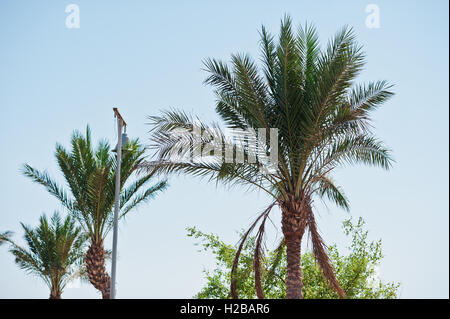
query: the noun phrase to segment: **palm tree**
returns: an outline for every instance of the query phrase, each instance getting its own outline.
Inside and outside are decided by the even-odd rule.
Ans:
[[[113,215],[116,163],[116,156],[111,153],[109,144],[102,140],[94,151],[91,142],[91,134],[88,126],[84,137],[80,132],[75,131],[71,139],[72,149],[70,153],[62,146],[57,144],[55,156],[60,169],[70,190],[71,196],[45,172],[41,172],[26,164],[24,166],[24,174],[43,186],[65,206],[74,218],[79,221],[90,240],[90,245],[85,257],[86,269],[89,280],[93,286],[101,292],[104,299],[110,299],[110,278],[105,268],[105,258],[104,239],[113,226]],[[124,217],[134,208],[147,201],[166,188],[167,184],[164,179],[151,186],[147,185],[155,174],[152,172],[125,185],[135,170],[145,159],[144,148],[137,139],[131,141],[124,146],[121,164],[120,218]]]
[[[156,159],[145,164],[148,169],[157,169],[162,173],[185,173],[232,185],[241,184],[261,189],[273,198],[273,202],[255,221],[241,240],[232,274],[236,272],[237,263],[243,244],[251,231],[261,222],[256,234],[257,241],[255,252],[255,288],[259,299],[264,297],[260,281],[260,263],[264,233],[264,226],[272,207],[279,206],[282,212],[281,224],[284,237],[280,244],[279,251],[286,245],[287,253],[287,298],[302,298],[302,276],[300,262],[302,237],[307,229],[310,234],[314,254],[329,284],[344,299],[345,293],[337,281],[327,254],[326,246],[317,229],[314,213],[314,199],[327,198],[343,209],[349,209],[349,202],[342,190],[332,179],[332,172],[341,165],[359,163],[378,166],[387,169],[392,165],[390,151],[372,134],[371,112],[383,103],[393,94],[385,81],[356,84],[355,79],[365,65],[365,56],[355,39],[352,29],[345,27],[337,33],[324,50],[320,48],[316,29],[310,25],[299,28],[298,32],[294,34],[290,17],[286,16],[282,21],[278,42],[263,26],[260,33],[262,69],[246,54],[231,55],[231,65],[219,60],[208,59],[203,62],[208,75],[205,82],[215,87],[216,111],[228,129],[264,129],[268,138],[270,128],[278,128],[277,160],[275,165],[260,160],[237,163],[222,160],[227,149],[243,152],[247,158],[253,155],[268,155],[276,149],[270,145],[269,138],[259,140],[256,149],[251,149],[240,135],[231,140],[216,123],[211,130],[197,118],[178,110],[170,110],[149,118],[152,129],[152,146],[156,151]],[[222,151],[205,157],[198,150],[211,143]],[[196,127],[207,133],[198,138],[189,131]],[[237,298],[235,279],[231,282],[232,297]]]
[[[50,290],[50,299],[60,299],[64,288],[69,282],[81,274],[79,271],[84,253],[83,249],[86,239],[81,227],[75,227],[75,221],[68,215],[63,221],[58,213],[54,213],[49,223],[45,215],[41,216],[39,222],[39,226],[33,229],[28,226],[21,224],[25,233],[24,238],[27,244],[28,248],[23,248],[10,239],[11,233],[6,233],[0,234],[0,242],[9,242],[11,245],[10,252],[14,255],[16,264],[22,269],[43,279]]]

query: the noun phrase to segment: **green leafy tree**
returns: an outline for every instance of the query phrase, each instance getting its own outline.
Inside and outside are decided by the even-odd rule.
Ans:
[[[0,234],[0,242],[7,242],[11,244],[10,252],[14,255],[16,264],[22,269],[31,274],[40,277],[50,289],[50,299],[60,299],[62,293],[65,286],[72,280],[80,276],[85,244],[87,238],[80,227],[76,227],[74,219],[68,216],[63,220],[58,213],[54,213],[49,223],[45,215],[41,216],[39,222],[39,226],[34,229],[21,223],[24,233],[24,238],[28,247],[24,248],[12,241],[10,232]]]
[[[387,299],[396,298],[399,285],[398,283],[382,283],[377,276],[376,269],[383,257],[381,247],[381,240],[375,241],[368,241],[368,233],[364,228],[365,222],[361,218],[354,224],[349,220],[343,221],[343,229],[346,235],[351,237],[351,243],[348,248],[349,253],[345,255],[339,253],[336,245],[330,245],[329,250],[330,260],[335,270],[336,276],[348,298],[355,299]],[[216,267],[211,271],[205,270],[207,283],[194,298],[207,299],[224,299],[231,298],[229,287],[231,279],[231,272],[237,247],[223,243],[215,234],[206,234],[193,227],[188,229],[188,235],[200,241],[195,244],[201,246],[202,250],[212,252],[216,259]],[[262,283],[265,296],[274,299],[285,298],[286,294],[285,274],[286,276],[285,247],[280,253],[276,250],[268,252],[261,262],[262,272]],[[305,299],[330,299],[339,297],[337,293],[329,287],[318,266],[312,253],[306,251],[302,256],[302,267],[305,277],[303,290]],[[239,261],[239,267],[236,275],[237,281],[236,285],[241,293],[241,297],[251,299],[256,298],[254,283],[254,264],[253,254],[255,246],[255,237],[251,237],[246,242],[242,250],[242,256]],[[276,262],[277,257],[281,262]]]
[[[71,192],[67,192],[50,177],[47,172],[41,172],[26,164],[24,166],[24,174],[45,187],[49,193],[57,198],[76,220],[80,223],[90,239],[90,245],[85,257],[86,269],[89,280],[93,286],[101,292],[104,299],[110,299],[110,278],[105,268],[105,258],[104,239],[113,226],[113,214],[115,187],[116,165],[116,156],[111,151],[109,144],[102,140],[94,151],[91,142],[91,135],[89,127],[87,127],[85,136],[76,131],[71,139],[72,149],[70,153],[62,146],[57,144],[55,156],[61,172]],[[138,205],[147,201],[166,188],[167,184],[165,180],[160,181],[150,186],[148,185],[154,176],[153,171],[129,183],[125,184],[143,161],[145,157],[145,149],[136,138],[123,146],[120,177],[120,206],[121,212],[119,217],[122,218]]]
[[[325,198],[345,209],[349,209],[349,202],[342,189],[332,178],[335,169],[350,164],[364,164],[389,169],[392,164],[390,151],[373,134],[370,121],[372,112],[392,96],[389,85],[384,81],[356,84],[355,80],[365,64],[365,56],[351,29],[346,27],[339,31],[324,50],[320,48],[316,29],[308,24],[294,32],[290,17],[285,17],[282,21],[278,41],[262,27],[261,32],[261,51],[262,69],[246,54],[231,55],[231,65],[215,59],[208,59],[203,63],[209,75],[205,81],[214,87],[216,96],[216,111],[228,129],[256,130],[263,129],[266,133],[266,139],[259,139],[256,151],[247,145],[244,136],[231,140],[217,123],[210,129],[197,118],[176,110],[167,111],[158,116],[151,116],[153,146],[157,152],[156,160],[146,164],[149,169],[157,168],[161,173],[180,173],[207,178],[216,182],[231,185],[243,185],[261,190],[270,195],[273,201],[244,234],[235,258],[232,274],[236,272],[242,247],[252,231],[256,229],[254,258],[255,268],[255,288],[258,298],[265,298],[261,281],[260,258],[265,225],[272,207],[278,205],[282,210],[281,229],[284,237],[280,245],[286,246],[286,298],[303,298],[301,263],[301,243],[306,230],[312,239],[313,253],[329,285],[344,299],[345,293],[335,275],[324,243],[316,225],[314,209],[314,200]],[[261,155],[269,156],[274,149],[268,134],[271,128],[278,128],[277,161],[271,163],[261,159]],[[246,159],[258,155],[256,161],[233,162],[225,161],[227,149],[242,152]],[[197,152],[217,140],[216,146],[222,151],[207,155]],[[196,127],[207,133],[196,139],[191,132]],[[234,298],[238,298],[236,282],[231,280],[231,292]]]

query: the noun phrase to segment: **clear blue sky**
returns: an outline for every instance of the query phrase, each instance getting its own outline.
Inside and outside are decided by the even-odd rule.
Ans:
[[[42,189],[21,175],[18,168],[25,162],[47,171],[60,180],[53,154],[56,141],[68,144],[73,129],[84,129],[89,122],[95,137],[114,139],[115,129],[112,107],[117,105],[129,124],[128,134],[144,141],[148,138],[146,116],[168,107],[178,107],[195,113],[206,119],[215,119],[212,89],[203,85],[202,59],[209,57],[228,59],[231,53],[246,52],[258,57],[258,30],[263,23],[276,34],[282,14],[289,13],[297,24],[309,21],[317,26],[323,44],[345,23],[353,27],[368,56],[368,63],[360,81],[385,79],[394,84],[396,96],[375,113],[377,132],[393,150],[397,163],[391,172],[361,167],[343,169],[336,175],[351,200],[351,216],[365,218],[372,239],[382,238],[385,255],[380,271],[382,280],[402,282],[401,298],[449,297],[449,235],[448,62],[448,1],[440,1],[178,1],[91,1],[73,0],[80,8],[80,29],[68,29],[65,25],[67,1],[33,1],[3,0],[0,4],[0,103],[2,122],[0,129],[1,160],[0,171],[0,230],[15,231],[15,239],[21,241],[20,221],[36,226],[40,213],[63,208]],[[199,253],[192,240],[186,237],[185,227],[197,225],[202,231],[218,233],[226,242],[235,243],[238,239],[236,231],[248,225],[252,219],[269,201],[262,193],[243,193],[242,189],[229,190],[197,180],[182,177],[171,179],[171,186],[165,193],[128,217],[119,228],[118,298],[187,298],[195,294],[204,283],[202,269],[213,266],[212,256]],[[27,275],[16,266],[6,247],[0,247],[0,298],[46,298],[49,292],[41,281]],[[340,222],[350,215],[330,204],[318,206],[320,227],[326,241],[344,247],[347,243],[340,229]],[[365,6],[370,3],[379,5],[381,29],[370,29],[365,26]],[[98,293],[88,284],[65,290],[63,298],[99,298]]]

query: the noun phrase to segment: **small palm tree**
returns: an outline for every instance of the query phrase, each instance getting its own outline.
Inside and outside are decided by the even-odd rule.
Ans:
[[[50,299],[60,299],[62,293],[65,286],[72,280],[76,278],[80,275],[79,271],[84,254],[83,248],[86,240],[81,228],[75,226],[75,221],[68,215],[63,221],[58,213],[54,213],[49,223],[45,215],[41,216],[39,222],[39,226],[33,229],[28,226],[21,224],[25,233],[24,238],[27,244],[28,248],[23,248],[11,240],[11,232],[0,234],[0,242],[9,242],[11,245],[10,252],[14,255],[16,263],[24,270],[43,279],[50,290]]]
[[[113,226],[113,214],[115,187],[116,163],[116,157],[111,151],[109,144],[102,140],[94,151],[91,142],[91,134],[88,126],[84,137],[79,131],[74,133],[71,141],[72,149],[69,153],[62,145],[57,145],[55,155],[57,162],[70,190],[71,196],[45,172],[41,172],[26,164],[24,166],[24,174],[36,182],[46,187],[47,191],[58,199],[68,210],[73,217],[80,223],[90,239],[90,245],[85,257],[86,269],[89,280],[93,286],[101,292],[104,299],[110,299],[110,278],[105,268],[105,258],[104,239]],[[166,181],[162,180],[151,186],[147,186],[154,175],[153,171],[124,186],[136,169],[144,160],[145,149],[137,140],[133,140],[124,145],[121,164],[120,181],[121,189],[120,198],[121,218],[128,214],[132,209],[145,202],[167,187]]]
[[[238,249],[232,274],[236,272],[237,263],[242,246],[249,234],[260,221],[255,249],[255,288],[259,299],[264,297],[260,281],[260,262],[265,223],[273,206],[278,205],[282,212],[282,231],[284,235],[280,248],[286,245],[287,253],[287,273],[286,278],[287,298],[302,298],[302,276],[300,264],[302,238],[308,228],[311,237],[313,252],[326,279],[342,298],[346,296],[336,279],[323,241],[317,229],[313,203],[315,198],[328,198],[342,208],[349,209],[348,201],[342,190],[332,179],[332,173],[339,165],[359,163],[378,166],[388,170],[392,163],[390,152],[371,132],[371,113],[391,96],[390,86],[384,81],[372,82],[365,85],[354,84],[354,80],[363,68],[365,58],[360,46],[356,43],[353,31],[346,27],[340,30],[324,50],[319,47],[318,36],[314,27],[308,25],[299,29],[298,33],[293,33],[290,18],[286,16],[282,21],[278,42],[262,27],[261,33],[262,71],[248,55],[239,54],[231,56],[231,66],[219,60],[209,59],[203,63],[209,75],[205,82],[214,86],[217,99],[216,110],[228,129],[257,130],[262,127],[268,137],[270,128],[278,129],[277,159],[275,166],[259,160],[240,163],[226,161],[226,149],[242,152],[247,157],[257,155],[268,156],[274,148],[268,138],[259,140],[256,150],[250,148],[243,137],[238,136],[232,141],[216,123],[211,130],[197,118],[176,110],[166,111],[161,115],[149,117],[152,128],[153,147],[157,150],[157,159],[145,165],[150,169],[157,169],[163,173],[181,173],[208,177],[212,180],[232,185],[241,184],[261,189],[273,198],[273,202],[256,220],[245,234]],[[197,150],[213,143],[221,152],[205,156]],[[208,133],[197,139],[190,131],[196,127]],[[235,280],[231,280],[232,297],[237,297]]]

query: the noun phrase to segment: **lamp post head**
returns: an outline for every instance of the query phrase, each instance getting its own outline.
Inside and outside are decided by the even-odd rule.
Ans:
[[[125,146],[129,143],[129,139],[126,133],[122,133],[122,150],[126,149],[123,147]],[[116,146],[112,151],[116,153],[117,151],[118,145],[116,145]]]

